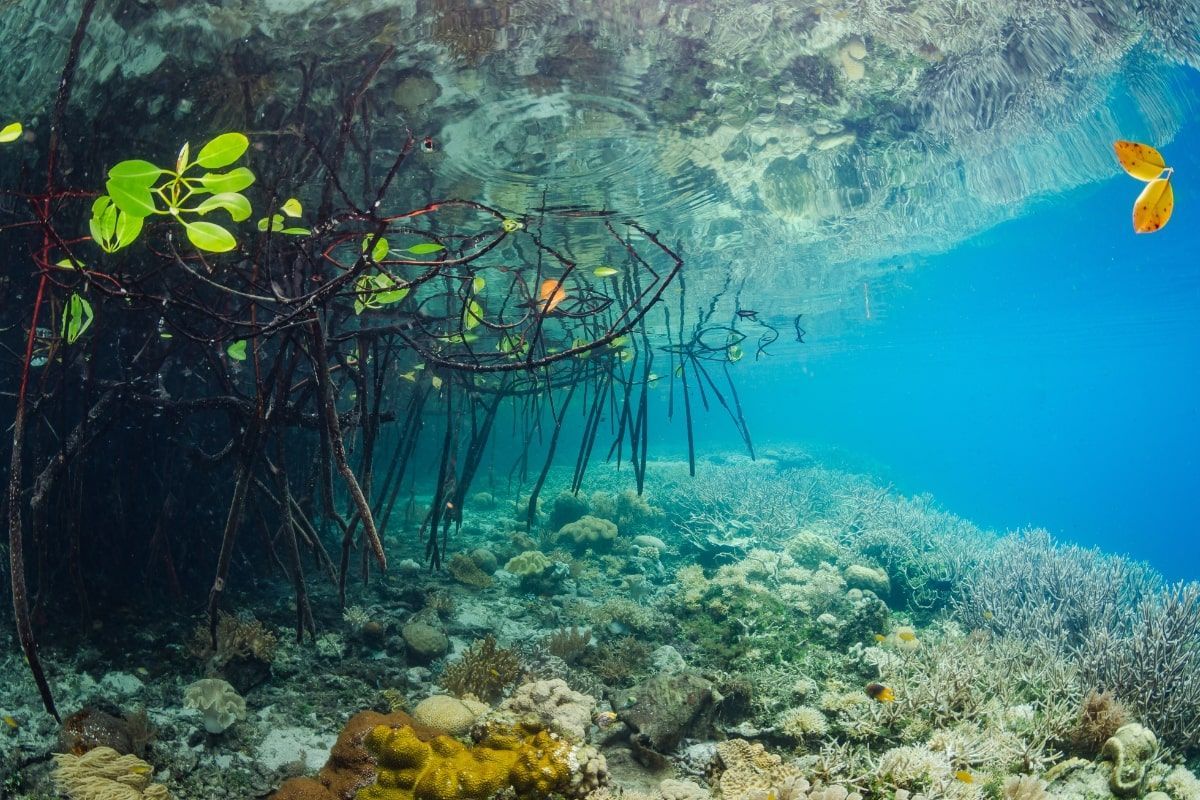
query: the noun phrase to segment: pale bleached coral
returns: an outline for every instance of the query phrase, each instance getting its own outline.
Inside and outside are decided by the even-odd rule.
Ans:
[[[526,683],[520,686],[487,719],[504,719],[543,727],[576,741],[584,741],[596,704],[595,698],[571,689],[564,680],[557,678]]]
[[[794,739],[804,739],[812,737],[821,737],[827,734],[829,730],[829,725],[827,720],[820,710],[809,706],[797,706],[784,711],[776,718],[775,725],[778,732]]]

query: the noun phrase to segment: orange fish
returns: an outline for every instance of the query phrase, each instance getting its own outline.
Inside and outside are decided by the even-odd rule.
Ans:
[[[560,280],[554,279],[546,279],[541,284],[539,297],[542,307],[542,314],[550,314],[558,305],[568,297],[567,293]]]
[[[869,697],[881,703],[891,703],[895,701],[894,691],[891,688],[879,683],[872,682],[866,686],[865,690]]]

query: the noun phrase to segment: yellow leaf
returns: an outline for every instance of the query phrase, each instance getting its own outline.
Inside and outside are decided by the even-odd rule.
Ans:
[[[0,143],[6,143],[15,141],[21,137],[23,133],[23,125],[19,122],[13,122],[0,129]]]
[[[1143,181],[1152,181],[1158,178],[1166,167],[1164,158],[1155,148],[1141,143],[1123,140],[1114,143],[1114,149],[1122,167],[1130,176]]]
[[[1168,178],[1149,181],[1135,202],[1133,213],[1133,226],[1136,233],[1155,232],[1167,224],[1173,210],[1173,191]]]

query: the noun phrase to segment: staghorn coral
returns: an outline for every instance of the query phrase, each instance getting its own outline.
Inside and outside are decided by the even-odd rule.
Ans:
[[[446,667],[440,680],[441,684],[453,694],[462,697],[469,694],[488,702],[496,700],[521,677],[523,671],[520,658],[515,651],[499,647],[494,636],[489,634],[482,639],[477,640],[463,652],[459,660]]]
[[[122,755],[107,747],[97,747],[81,755],[57,754],[53,756],[56,766],[52,779],[58,791],[74,800],[169,800],[170,795],[164,785],[151,783],[153,766],[133,755]]]
[[[1127,704],[1136,716],[1156,732],[1167,745],[1189,754],[1200,752],[1200,583],[1180,583],[1143,598],[1134,608],[1135,618],[1127,627],[1098,631],[1079,652],[1083,675],[1091,684],[1109,688]]]

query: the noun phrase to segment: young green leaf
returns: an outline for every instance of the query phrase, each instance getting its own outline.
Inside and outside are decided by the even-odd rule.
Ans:
[[[69,344],[75,343],[89,327],[93,320],[93,312],[92,307],[88,301],[78,294],[72,294],[64,308],[62,323],[62,333]]]
[[[73,269],[79,269],[81,265],[69,258],[64,258],[55,262],[55,266],[64,269],[72,270]]]
[[[259,231],[265,232],[269,230],[275,232],[281,231],[284,224],[284,220],[282,215],[276,214],[269,219],[264,217],[258,221],[257,226]]]
[[[231,192],[239,192],[247,188],[255,182],[255,176],[247,167],[239,167],[224,173],[206,173],[198,178],[199,182],[209,191],[214,193]]]
[[[599,278],[606,278],[615,276],[619,274],[619,270],[611,266],[605,265],[597,266],[593,271],[594,275]]]
[[[414,245],[407,248],[407,252],[417,255],[431,254],[442,251],[446,248],[440,244],[429,242]]]
[[[135,159],[120,162],[112,167],[108,173],[110,179],[119,180],[126,183],[148,187],[152,185],[163,174],[164,170],[145,160]]]
[[[17,140],[23,135],[23,127],[21,122],[13,122],[0,129],[0,143],[9,143]]]
[[[464,309],[463,320],[463,329],[470,330],[478,326],[483,320],[484,312],[483,308],[479,303],[472,299],[467,304]]]
[[[213,223],[203,222],[183,222],[188,237],[192,244],[199,249],[216,253],[227,252],[236,248],[237,244],[235,237],[224,228]]]
[[[230,165],[244,154],[249,145],[249,139],[243,134],[234,132],[220,135],[209,142],[203,147],[197,156],[196,163],[207,169],[217,169]]]
[[[377,263],[381,262],[387,257],[390,247],[387,239],[381,236],[376,241],[372,249],[371,256],[371,260]],[[362,251],[365,253],[373,237],[371,235],[364,237],[361,246]]]
[[[206,214],[210,211],[220,208],[227,210],[234,222],[241,222],[248,218],[252,212],[250,202],[244,195],[234,192],[222,192],[209,197],[196,207],[195,212],[202,215]]]
[[[157,210],[149,186],[143,183],[139,179],[113,178],[106,182],[106,188],[114,204],[124,213],[141,218],[154,214]]]
[[[281,233],[292,235],[308,235],[311,233],[310,229],[299,227],[289,227],[283,229]]]
[[[282,205],[281,210],[283,214],[289,217],[299,217],[302,213],[302,207],[300,202],[295,198],[290,198]]]
[[[176,168],[175,170],[177,174],[181,174],[187,170],[189,166],[190,148],[190,144],[186,141],[182,146],[177,156]]]
[[[472,284],[472,291],[477,294],[483,291],[486,286],[486,280],[481,276],[476,275],[473,279]]]
[[[227,355],[233,360],[238,361],[244,361],[247,356],[247,340],[237,340],[230,344],[226,350]]]

